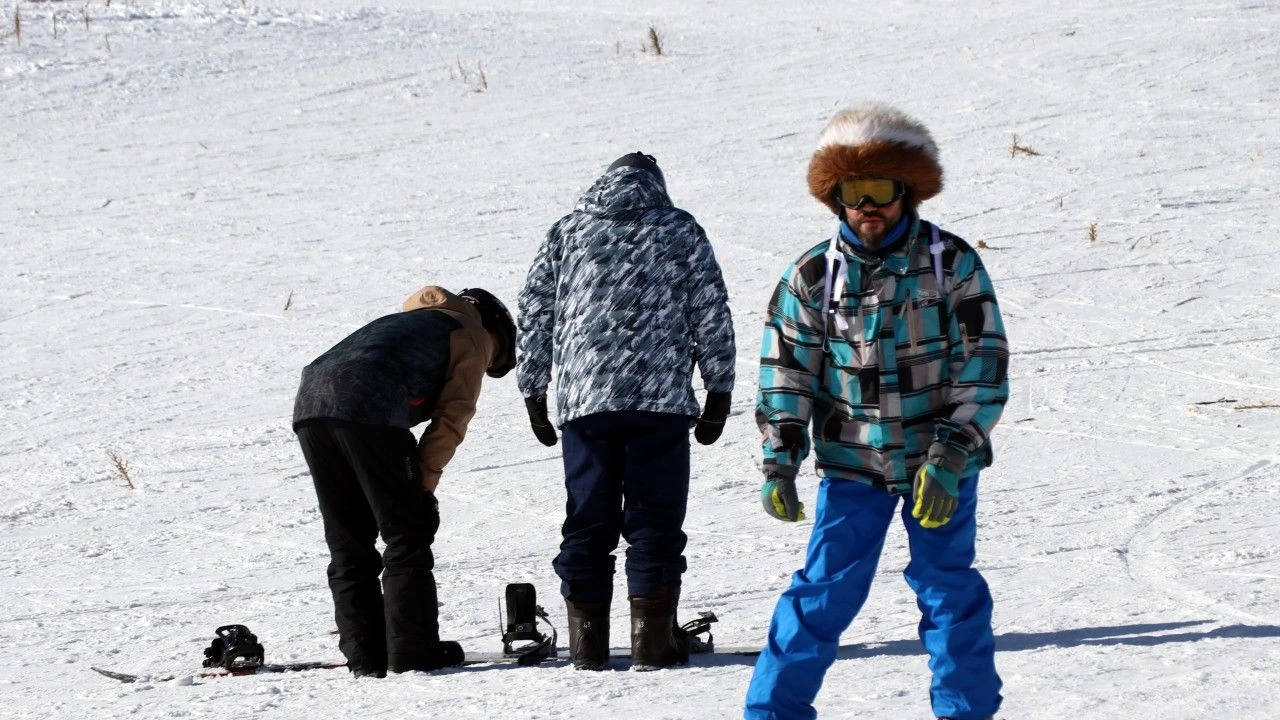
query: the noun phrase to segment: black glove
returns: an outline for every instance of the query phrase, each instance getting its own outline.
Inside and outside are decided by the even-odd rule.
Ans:
[[[545,446],[554,446],[558,440],[557,434],[548,417],[547,398],[544,394],[534,397],[525,398],[525,404],[533,431],[538,440]]]
[[[709,445],[713,443],[720,437],[731,406],[731,392],[708,392],[703,411],[695,426],[694,435],[698,443],[705,445]]]
[[[438,501],[433,492],[424,490],[423,497],[425,528],[430,539],[429,543],[433,542],[440,526],[440,518]]]

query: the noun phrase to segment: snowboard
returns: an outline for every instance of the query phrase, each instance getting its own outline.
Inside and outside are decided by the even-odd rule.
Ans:
[[[103,676],[122,683],[149,682],[167,682],[183,677],[209,678],[232,677],[347,668],[345,662],[323,661],[307,661],[286,663],[270,663],[252,667],[233,668],[229,670],[221,668],[203,668],[190,675],[167,675],[157,676],[126,673],[94,666],[90,668]],[[468,652],[461,667],[501,664],[519,664],[522,658],[498,652]],[[721,647],[710,652],[698,653],[691,656],[690,665],[696,665],[698,658],[720,656],[754,657],[760,653],[760,648],[751,646]],[[567,666],[570,662],[567,654],[546,657],[541,662],[528,664],[555,666]],[[616,662],[619,667],[630,660],[630,650],[626,648],[611,649],[610,660]]]
[[[721,656],[755,657],[760,654],[762,648],[754,646],[718,646],[711,650],[691,653],[689,665],[697,664],[698,658]],[[463,666],[496,663],[519,663],[519,656],[508,656],[501,653],[467,653]],[[617,661],[620,665],[625,662],[629,662],[631,658],[631,652],[629,648],[612,648],[609,657],[611,661]],[[540,664],[557,663],[568,664],[570,660],[566,651],[562,654],[543,659]]]
[[[124,683],[147,682],[167,682],[182,677],[231,677],[325,669],[346,668],[346,662],[309,661],[305,662],[264,664],[256,667],[244,667],[228,669],[218,668],[203,668],[189,675],[170,675],[158,676],[124,673],[91,665],[92,670],[108,678]]]

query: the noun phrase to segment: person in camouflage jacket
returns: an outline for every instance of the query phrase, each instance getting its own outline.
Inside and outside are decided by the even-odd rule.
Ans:
[[[904,573],[923,613],[919,631],[933,670],[931,703],[938,718],[973,720],[991,717],[999,707],[1001,682],[995,670],[991,596],[984,578],[974,569],[978,473],[993,462],[990,435],[1008,398],[1008,347],[993,285],[976,251],[961,239],[918,217],[918,204],[942,191],[942,172],[935,142],[920,123],[890,107],[868,106],[839,112],[826,126],[808,170],[809,191],[841,219],[836,235],[806,251],[785,271],[770,300],[762,344],[756,418],[763,437],[761,499],[767,514],[789,522],[805,519],[795,484],[800,465],[812,449],[820,485],[806,563],[780,598],[746,698],[747,720],[788,720],[817,717],[812,705],[841,638],[867,598],[889,524],[900,503],[912,558]]]
[[[633,667],[666,666],[684,661],[688,649],[674,626],[687,539],[683,529],[690,474],[690,426],[699,442],[709,444],[719,436],[728,413],[735,376],[736,351],[726,288],[707,236],[691,214],[672,206],[661,170],[651,156],[633,152],[619,159],[582,195],[573,212],[553,224],[537,254],[518,299],[519,351],[518,380],[536,437],[549,447],[558,441],[548,414],[547,397],[554,365],[557,418],[564,437],[563,456],[568,503],[561,548],[554,562],[568,609],[571,656],[577,668],[602,669],[608,660],[608,627],[614,565],[613,552],[621,536],[627,540],[626,571],[633,622]],[[696,365],[708,396],[701,411],[690,379]]]

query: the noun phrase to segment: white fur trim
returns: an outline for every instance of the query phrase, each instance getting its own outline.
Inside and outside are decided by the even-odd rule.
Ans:
[[[938,149],[929,133],[922,124],[892,107],[881,105],[871,105],[839,111],[830,121],[820,136],[818,150],[830,146],[858,146],[875,141],[894,143],[921,149],[930,159],[937,161]]]

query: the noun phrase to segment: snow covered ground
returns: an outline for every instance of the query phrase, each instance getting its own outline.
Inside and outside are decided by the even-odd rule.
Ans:
[[[1275,228],[1280,225],[1280,6],[1265,0],[851,3],[708,0],[423,0],[364,6],[332,0],[4,2],[0,15],[0,185],[0,718],[63,718],[737,718],[752,661],[701,657],[687,670],[582,674],[564,667],[478,667],[357,682],[341,671],[190,681],[216,625],[248,623],[273,661],[337,659],[319,513],[288,422],[299,369],[313,357],[423,284],[481,285],[513,300],[543,232],[616,155],[639,148],[658,156],[676,203],[696,214],[712,239],[732,293],[740,360],[733,416],[720,444],[695,448],[684,609],[714,609],[720,644],[760,644],[776,597],[800,563],[809,528],[773,522],[758,509],[757,437],[751,417],[761,315],[783,266],[832,230],[830,215],[807,195],[803,176],[820,128],[840,106],[888,101],[925,121],[941,145],[948,186],[923,214],[984,248],[1013,346],[1013,398],[996,433],[997,464],[983,476],[979,559],[997,600],[995,623],[1007,718],[1273,718],[1280,714],[1280,276]],[[473,651],[497,651],[498,602],[506,582],[532,582],[560,628],[565,618],[552,568],[563,504],[558,453],[531,437],[513,378],[488,383],[468,439],[444,476],[437,557],[443,631]],[[822,717],[931,718],[901,529],[893,530],[875,587],[817,701]],[[121,685],[90,672],[91,664],[179,680]],[[614,603],[614,645],[625,645],[625,602]],[[645,51],[650,26],[661,34],[663,55]],[[109,455],[126,462],[134,488],[126,488]],[[813,501],[812,472],[801,476],[802,498]]]

